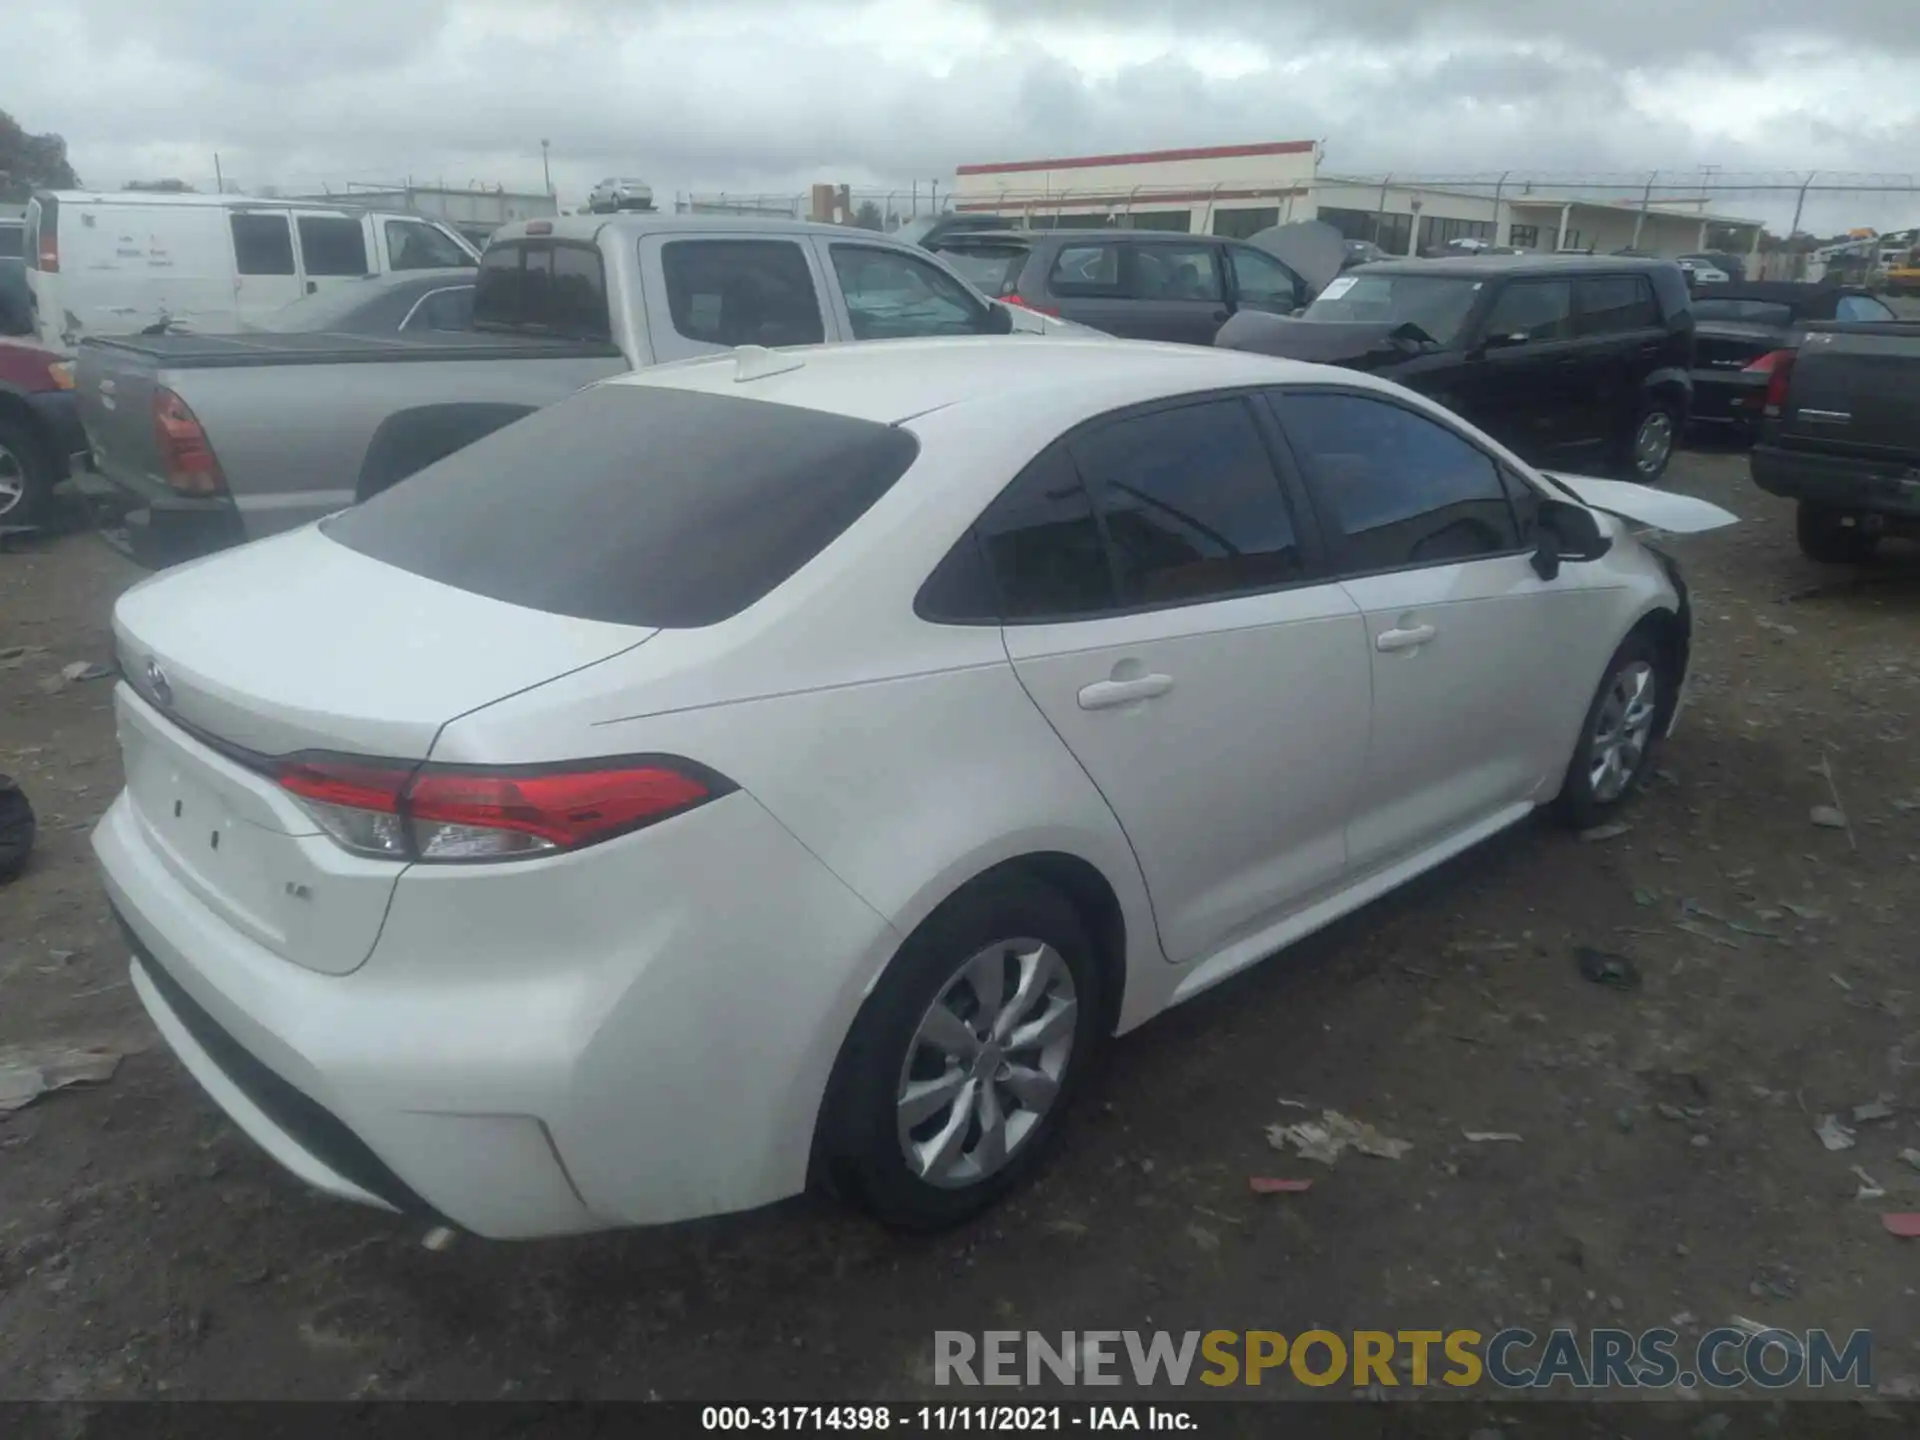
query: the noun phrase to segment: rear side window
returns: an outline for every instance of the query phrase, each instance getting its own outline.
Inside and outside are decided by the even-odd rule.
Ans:
[[[1098,244],[1070,244],[1060,249],[1050,272],[1048,286],[1053,293],[1064,296],[1122,296],[1121,251],[1119,244],[1102,243]]]
[[[1890,321],[1896,318],[1891,309],[1879,300],[1867,296],[1845,295],[1836,300],[1836,319],[1843,321]]]
[[[288,217],[283,214],[238,213],[230,217],[238,273],[242,275],[269,276],[290,276],[296,273],[291,230]]]
[[[1303,577],[1304,567],[1295,529],[1265,445],[1244,400],[1235,397],[1120,419],[1077,437],[1071,452],[1104,517],[1116,565],[1122,603],[1131,606],[1187,603],[1291,583]]]
[[[686,339],[730,348],[742,345],[787,346],[824,343],[824,321],[810,266],[799,245],[787,240],[684,240],[663,245],[661,263],[673,328]]]
[[[1113,608],[1117,604],[1112,571],[1087,492],[1065,446],[1056,446],[1034,461],[991,505],[975,528],[998,592],[1005,619],[1016,621],[1084,618]]]
[[[1198,245],[1144,244],[1135,247],[1132,297],[1140,300],[1219,302],[1223,296],[1214,247]]]
[[[989,297],[1003,298],[1015,292],[1030,254],[1028,247],[1013,245],[984,245],[968,244],[952,247],[937,246],[935,251],[969,282]]]
[[[1519,526],[1493,459],[1441,424],[1386,401],[1342,393],[1289,392],[1272,396],[1288,440],[1313,487],[1323,520],[1332,520],[1344,538],[1341,571],[1349,575],[1425,565],[1452,563],[1519,549]]]
[[[327,277],[360,276],[369,273],[363,227],[359,220],[342,217],[302,216],[298,220],[302,260],[306,275]]]
[[[1632,332],[1656,326],[1660,322],[1650,283],[1638,276],[1604,276],[1578,279],[1575,286],[1577,314],[1576,329],[1580,335],[1599,335]]]
[[[432,291],[416,303],[404,327],[409,330],[430,330],[453,331],[471,329],[473,316],[473,286],[462,286]]]
[[[611,332],[602,258],[594,246],[537,240],[492,246],[484,256],[473,294],[473,324],[482,328],[519,330],[586,340],[609,340]]]
[[[892,426],[763,401],[636,385],[601,385],[579,393],[463,448],[365,503],[322,522],[323,533],[350,549],[423,577],[499,601],[554,614],[632,626],[695,627],[720,623],[772,592],[848,528],[908,470],[919,449],[911,434]]]

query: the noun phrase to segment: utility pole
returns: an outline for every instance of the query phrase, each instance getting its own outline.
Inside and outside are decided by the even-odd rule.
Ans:
[[[216,151],[213,155],[216,173],[216,193],[224,194],[224,185],[220,157]]]
[[[1643,224],[1650,206],[1650,198],[1657,174],[1657,170],[1650,173],[1643,194],[1642,206],[1636,218],[1631,247],[1637,249],[1640,244]]]
[[[1493,243],[1497,245],[1501,243],[1499,237],[1501,196],[1506,182],[1511,172],[1504,170],[1496,183],[1493,200],[1493,208],[1494,238]],[[1511,231],[1509,226],[1509,237]]]
[[[546,192],[550,200],[555,198],[550,172],[549,156],[550,140],[542,138],[540,142],[542,152],[543,176]]]

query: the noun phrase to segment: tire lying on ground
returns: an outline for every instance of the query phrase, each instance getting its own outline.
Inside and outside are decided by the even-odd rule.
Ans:
[[[36,834],[36,818],[27,797],[9,776],[0,773],[0,884],[16,878],[26,867]]]

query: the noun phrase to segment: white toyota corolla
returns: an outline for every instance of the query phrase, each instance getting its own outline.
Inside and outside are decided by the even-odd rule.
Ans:
[[[1732,520],[1706,503],[1612,482],[1544,476],[1428,401],[1366,376],[1224,351],[1109,342],[976,339],[733,354],[608,381],[471,446],[355,510],[143,582],[116,606],[125,787],[94,835],[141,999],[183,1063],[247,1134],[321,1190],[509,1238],[667,1221],[763,1205],[825,1178],[891,1224],[938,1226],[983,1207],[1038,1164],[1105,1036],[1128,1030],[1551,802],[1585,825],[1623,803],[1673,717],[1687,665],[1691,613],[1676,566],[1632,538],[1622,516],[1681,531]]]

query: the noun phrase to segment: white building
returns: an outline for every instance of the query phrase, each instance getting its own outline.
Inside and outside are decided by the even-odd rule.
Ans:
[[[1637,249],[1671,257],[1712,247],[1747,254],[1757,250],[1761,221],[1706,212],[1704,199],[1632,201],[1513,186],[1406,185],[1320,173],[1318,146],[1309,140],[965,165],[956,168],[954,207],[958,212],[999,215],[1028,228],[1117,226],[1245,237],[1271,225],[1316,218],[1329,222],[1351,239],[1372,241],[1392,255],[1417,254],[1459,239],[1544,251]]]

